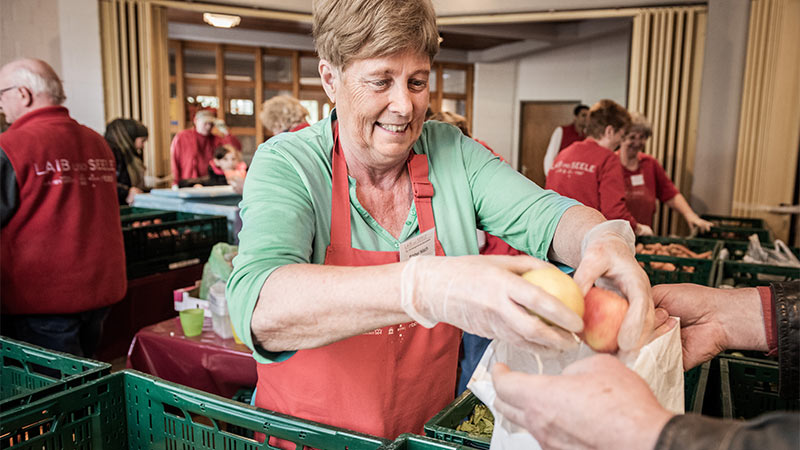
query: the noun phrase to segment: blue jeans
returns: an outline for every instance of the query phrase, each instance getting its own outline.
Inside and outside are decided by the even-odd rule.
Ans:
[[[471,376],[478,364],[490,342],[490,340],[479,336],[464,332],[462,339],[462,348],[463,352],[459,363],[461,371],[460,377],[458,383],[456,396],[460,395],[466,388]]]
[[[75,355],[89,358],[93,356],[101,336],[103,327],[103,323],[111,307],[104,307],[98,309],[72,314],[56,314],[2,315],[2,334],[8,337],[50,349]]]

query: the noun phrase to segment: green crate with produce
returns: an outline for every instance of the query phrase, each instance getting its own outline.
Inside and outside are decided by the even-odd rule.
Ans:
[[[273,448],[241,434],[235,430],[246,430],[294,443],[299,448],[313,448],[323,450],[374,450],[391,444],[388,440],[308,421],[246,405],[130,370],[125,370],[88,383],[78,388],[40,400],[13,414],[0,413],[0,434],[3,448],[12,447],[17,450],[46,448],[64,450],[92,448],[105,450],[202,448],[207,450]]]
[[[489,449],[493,425],[493,418],[491,430],[485,426],[481,429],[471,426],[472,432],[462,431],[458,429],[463,423],[480,423],[482,418],[475,419],[476,408],[487,409],[480,400],[469,390],[465,390],[462,394],[425,424],[424,429],[427,436],[441,440],[484,450]],[[484,418],[489,419],[484,414]]]
[[[692,283],[710,286],[714,284],[716,258],[721,247],[721,242],[709,239],[674,238],[650,236],[639,236],[636,242],[636,258],[647,274],[652,284],[679,283]]]
[[[110,373],[111,365],[109,364],[43,348],[19,341],[0,336],[0,405],[0,411],[6,412],[15,410],[38,400],[81,385],[89,381],[98,379]]]

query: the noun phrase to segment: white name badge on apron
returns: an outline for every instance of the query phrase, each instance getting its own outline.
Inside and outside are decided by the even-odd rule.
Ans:
[[[413,257],[420,256],[435,256],[435,240],[434,227],[412,238],[411,238],[400,244],[399,251],[400,262],[406,261]]]
[[[644,178],[642,174],[637,174],[635,175],[631,175],[630,179],[631,181],[632,186],[639,186],[644,185]]]

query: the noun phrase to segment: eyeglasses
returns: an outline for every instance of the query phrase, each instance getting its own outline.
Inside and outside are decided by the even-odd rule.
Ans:
[[[15,85],[16,86],[11,86],[6,88],[0,89],[0,98],[2,98],[3,94],[8,91],[19,87]]]

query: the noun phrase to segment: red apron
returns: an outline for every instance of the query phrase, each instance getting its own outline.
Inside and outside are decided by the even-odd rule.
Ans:
[[[315,349],[298,351],[286,361],[258,365],[257,406],[297,417],[390,439],[407,432],[422,434],[424,424],[454,399],[458,353],[461,331],[450,325],[440,324],[430,330],[414,322],[409,322],[378,329]],[[338,130],[334,127],[334,146],[332,158],[332,199],[331,236],[324,265],[365,266],[399,262],[399,252],[368,251],[351,248],[350,202],[346,160],[338,142]],[[433,187],[428,178],[427,155],[417,155],[412,152],[407,163],[421,232],[435,227],[431,202]],[[435,244],[437,256],[445,255],[437,237]]]

